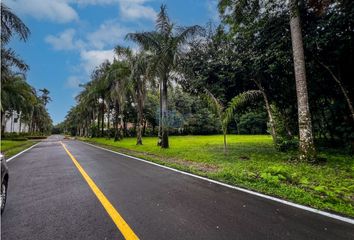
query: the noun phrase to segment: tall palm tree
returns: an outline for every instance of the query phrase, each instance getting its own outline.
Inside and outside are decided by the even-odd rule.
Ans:
[[[302,30],[300,21],[299,0],[290,0],[290,23],[292,46],[293,52],[294,66],[296,86],[298,109],[299,138],[299,144],[300,160],[309,161],[314,161],[316,157],[316,152],[314,144],[312,125],[308,99],[307,81],[306,78],[305,61],[303,44],[302,35]]]
[[[147,85],[146,87],[148,76],[148,71],[150,55],[143,51],[138,53],[134,54],[130,48],[125,48],[120,46],[116,46],[115,50],[118,56],[124,57],[130,65],[131,73],[129,80],[128,89],[131,92],[137,107],[137,145],[142,145],[142,132],[144,121],[143,115],[146,95],[146,91]]]
[[[109,83],[110,88],[109,89],[109,96],[113,104],[115,117],[114,116],[115,136],[115,141],[122,139],[124,135],[124,112],[126,104],[127,93],[129,78],[131,71],[127,62],[128,61],[122,61],[114,60],[107,72],[106,79]],[[120,118],[120,127],[118,130],[118,124]],[[121,54],[116,50],[116,51],[117,55]]]
[[[176,27],[170,20],[167,14],[166,7],[165,5],[161,5],[160,11],[157,17],[155,27],[155,31],[136,33],[131,33],[127,35],[127,38],[139,44],[143,49],[152,53],[154,57],[151,60],[151,70],[154,72],[155,76],[159,78],[160,94],[160,113],[159,136],[158,144],[163,148],[169,148],[168,133],[168,114],[167,103],[168,99],[167,92],[168,84],[171,73],[175,70],[183,51],[183,47],[186,43],[189,37],[201,32],[202,28],[196,25],[189,27]]]
[[[20,40],[25,41],[27,40],[30,33],[30,31],[27,26],[23,23],[21,19],[14,14],[4,3],[1,3],[1,66],[2,78],[1,76],[2,81],[8,78],[12,73],[11,67],[14,66],[22,72],[26,72],[28,70],[28,66],[23,60],[19,58],[15,51],[10,48],[5,47],[16,33]]]

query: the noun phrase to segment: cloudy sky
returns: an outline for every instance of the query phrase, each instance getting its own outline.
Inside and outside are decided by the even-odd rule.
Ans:
[[[15,12],[24,21],[31,31],[31,35],[29,41],[25,43],[14,40],[11,45],[31,67],[27,75],[27,81],[36,88],[46,88],[50,90],[53,101],[47,106],[55,124],[63,121],[67,112],[75,103],[74,97],[80,90],[79,84],[88,81],[90,73],[94,68],[106,59],[112,60],[114,55],[112,50],[116,44],[127,45],[132,45],[124,40],[125,35],[130,32],[153,30],[155,18],[161,4],[166,3],[171,20],[177,24],[186,26],[197,24],[204,26],[209,21],[217,21],[216,0],[4,0],[3,2]]]

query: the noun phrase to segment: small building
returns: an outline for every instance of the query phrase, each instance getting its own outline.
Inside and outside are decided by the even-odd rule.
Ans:
[[[3,122],[3,126],[2,127],[4,132],[7,133],[15,132],[18,133],[23,132],[27,132],[29,131],[29,127],[28,123],[27,123],[22,120],[21,122],[21,113],[17,113],[16,111],[11,111],[13,112],[5,112],[4,116],[2,116],[4,120]]]

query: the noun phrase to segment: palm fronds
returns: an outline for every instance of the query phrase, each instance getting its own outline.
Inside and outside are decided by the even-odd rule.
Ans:
[[[25,41],[27,40],[29,35],[30,35],[30,31],[28,27],[22,22],[22,20],[13,13],[10,8],[9,8],[3,3],[1,3],[1,38],[2,44],[7,44],[13,35],[14,33],[18,35],[20,39],[21,40]]]

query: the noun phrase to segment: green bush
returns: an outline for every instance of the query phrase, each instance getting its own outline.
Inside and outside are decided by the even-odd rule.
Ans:
[[[299,144],[297,139],[291,138],[293,139],[278,137],[275,145],[278,151],[285,152],[291,150],[297,149]]]
[[[238,123],[239,133],[244,134],[265,134],[267,131],[267,116],[265,112],[249,112],[240,116],[239,122]]]

